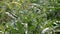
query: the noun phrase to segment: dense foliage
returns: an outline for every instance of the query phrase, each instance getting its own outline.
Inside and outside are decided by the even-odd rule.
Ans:
[[[51,34],[52,34],[51,31],[54,27],[55,26],[60,26],[60,0],[0,0],[0,30],[1,34],[40,34],[44,33],[45,34],[43,31],[45,30],[45,28],[50,30],[48,32]],[[47,34],[48,34],[48,33],[47,32]]]

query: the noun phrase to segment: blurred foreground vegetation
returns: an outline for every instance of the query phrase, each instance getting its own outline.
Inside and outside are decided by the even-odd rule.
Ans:
[[[0,33],[2,34],[52,34],[53,27],[54,28],[56,27],[54,26],[59,26],[60,27],[60,0],[0,0]],[[43,31],[46,30],[47,29],[47,31]],[[47,32],[48,33],[46,33],[46,32]],[[59,29],[60,29],[60,28],[59,28]]]

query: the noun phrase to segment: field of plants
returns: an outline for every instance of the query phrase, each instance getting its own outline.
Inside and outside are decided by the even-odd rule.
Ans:
[[[0,34],[60,34],[60,0],[0,0]]]

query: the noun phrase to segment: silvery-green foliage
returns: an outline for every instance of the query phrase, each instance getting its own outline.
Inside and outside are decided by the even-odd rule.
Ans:
[[[50,34],[50,32],[51,30],[48,29],[53,29],[54,26],[59,26],[60,24],[60,0],[0,0],[0,31],[6,34],[41,34],[41,33],[45,34],[45,32],[49,32],[48,34]]]

